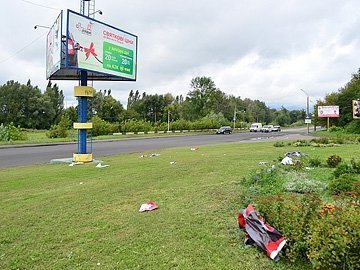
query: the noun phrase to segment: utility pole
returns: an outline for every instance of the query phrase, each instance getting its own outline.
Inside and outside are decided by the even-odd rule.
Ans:
[[[306,117],[305,122],[307,125],[307,135],[309,135],[309,122],[311,122],[311,119],[309,115],[310,115],[309,112],[309,96],[307,92],[306,93],[303,89],[299,89],[307,96],[307,102],[306,113]]]

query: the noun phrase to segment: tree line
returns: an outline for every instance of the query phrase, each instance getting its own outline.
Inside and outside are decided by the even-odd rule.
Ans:
[[[111,89],[95,91],[94,98],[90,99],[88,111],[89,118],[96,117],[109,123],[123,123],[130,120],[144,121],[154,126],[171,121],[188,121],[192,122],[207,118],[216,120],[217,125],[233,125],[234,118],[237,126],[241,126],[245,123],[257,122],[270,123],[286,126],[298,122],[303,123],[305,116],[305,110],[289,110],[283,107],[277,110],[268,107],[264,102],[227,94],[216,87],[215,82],[209,77],[194,77],[190,83],[190,90],[186,96],[180,95],[175,96],[170,93],[162,94],[153,94],[141,93],[137,90],[130,90],[126,108],[112,96]],[[37,86],[32,86],[30,79],[26,85],[13,81],[9,81],[0,87],[0,123],[7,124],[12,123],[23,128],[38,129],[48,129],[53,125],[57,125],[63,117],[67,118],[69,123],[77,122],[77,107],[64,108],[64,95],[57,85],[49,81],[43,93]]]

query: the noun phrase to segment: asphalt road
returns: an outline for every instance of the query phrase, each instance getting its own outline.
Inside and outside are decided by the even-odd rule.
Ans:
[[[293,129],[279,132],[267,133],[234,133],[230,135],[198,135],[159,137],[150,137],[131,139],[126,139],[102,141],[94,141],[92,150],[95,160],[105,156],[128,153],[133,153],[173,147],[190,146],[197,146],[248,141],[259,142],[257,141],[275,140],[296,139],[308,137],[305,129]],[[65,143],[63,144],[29,145],[17,146],[10,146],[0,147],[0,168],[4,168],[49,163],[51,159],[71,158],[73,153],[77,151],[77,143]]]

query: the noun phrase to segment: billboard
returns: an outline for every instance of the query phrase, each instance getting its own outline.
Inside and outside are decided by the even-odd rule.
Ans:
[[[352,102],[353,114],[353,118],[356,119],[360,119],[360,100],[353,100]]]
[[[318,117],[331,117],[335,118],[339,117],[339,106],[318,106]]]
[[[49,79],[52,74],[53,74],[60,69],[61,65],[61,49],[62,27],[62,11],[61,11],[51,28],[47,36],[46,53],[46,78]]]
[[[119,77],[125,80],[136,80],[137,62],[137,36],[121,30],[78,13],[68,10],[67,15],[67,32],[66,47],[65,66],[69,69],[86,70],[95,73],[109,75]]]

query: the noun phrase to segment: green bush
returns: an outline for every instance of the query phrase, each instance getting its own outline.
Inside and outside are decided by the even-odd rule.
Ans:
[[[68,135],[68,129],[70,125],[70,121],[69,118],[63,115],[58,125],[53,125],[51,126],[49,131],[45,133],[48,138],[66,138]]]
[[[357,160],[353,158],[352,160],[351,158],[351,165],[354,173],[359,174],[360,174],[360,160]]]
[[[5,126],[2,123],[0,126],[0,141],[9,141],[26,140],[27,138],[27,137],[26,133],[22,132],[20,128],[21,127],[15,127],[13,123],[11,123]]]
[[[327,185],[324,183],[313,179],[309,179],[307,175],[307,174],[299,172],[290,172],[285,176],[286,182],[284,185],[284,189],[289,192],[304,193],[319,193],[323,191],[327,188]]]
[[[320,197],[317,195],[298,195],[276,194],[278,195],[268,196],[259,200],[259,211],[269,223],[272,226],[281,232],[285,237],[287,241],[286,257],[288,257],[290,261],[296,261],[306,259],[308,250],[307,240],[310,227],[310,221],[318,210],[321,203]]]
[[[352,174],[343,174],[336,178],[335,178],[330,182],[329,187],[331,194],[336,195],[345,192],[349,192],[353,190],[353,188],[355,188],[354,184],[356,180],[355,179]]]
[[[124,122],[121,126],[121,131],[124,132],[148,132],[152,130],[153,130],[153,128],[150,122],[149,122],[142,120],[131,119]]]
[[[298,140],[291,145],[298,147],[306,146],[310,146],[310,142],[305,140]]]
[[[329,157],[328,156],[327,163],[330,168],[335,168],[341,161],[342,160],[340,156],[336,155],[333,155]]]
[[[329,128],[329,132],[339,132],[344,130],[342,127],[332,126]]]
[[[274,147],[284,147],[285,145],[285,143],[280,141],[278,141],[274,143]]]
[[[307,255],[312,264],[315,269],[360,269],[360,262],[359,258],[360,250],[360,209],[359,204],[356,204],[349,201],[343,201],[332,211],[321,211],[320,214],[314,215],[309,228],[307,240],[308,250]]]
[[[347,163],[342,163],[338,165],[333,172],[333,175],[337,178],[344,174],[350,174],[354,173],[354,171],[351,165]]]
[[[312,167],[320,167],[321,165],[321,159],[318,157],[310,157],[308,160],[308,164]]]

